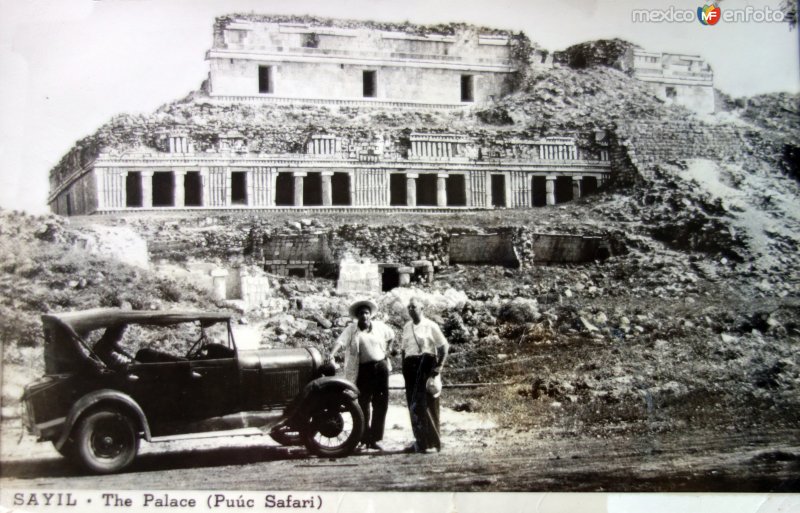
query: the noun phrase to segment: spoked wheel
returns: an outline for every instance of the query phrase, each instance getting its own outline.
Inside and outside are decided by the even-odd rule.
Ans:
[[[344,395],[323,397],[311,411],[307,425],[303,433],[303,442],[308,450],[313,454],[324,457],[341,457],[350,454],[356,447],[362,436],[364,428],[364,418],[363,413],[356,401]]]
[[[98,473],[110,473],[120,471],[131,463],[136,455],[139,443],[138,434],[134,423],[130,417],[116,410],[100,410],[89,414],[80,421],[76,433],[76,450],[79,461],[89,470]]]

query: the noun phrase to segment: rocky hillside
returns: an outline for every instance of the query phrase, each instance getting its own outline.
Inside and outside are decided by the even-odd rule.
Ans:
[[[42,326],[39,317],[44,313],[113,306],[140,309],[164,309],[188,307],[216,309],[225,305],[216,305],[205,291],[183,286],[157,276],[147,270],[98,253],[90,228],[80,232],[71,229],[67,219],[51,215],[37,217],[0,209],[0,326],[3,354],[3,374],[2,403],[4,415],[15,412],[14,407],[21,394],[21,387],[44,371]]]

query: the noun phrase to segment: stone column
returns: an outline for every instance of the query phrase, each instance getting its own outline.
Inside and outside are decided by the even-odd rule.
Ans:
[[[223,268],[215,268],[211,273],[213,284],[213,295],[216,300],[225,300],[227,297],[227,291],[226,278],[229,272]]]
[[[322,189],[322,202],[323,206],[332,206],[332,186],[331,179],[332,181],[333,171],[321,171]]]
[[[94,168],[94,182],[96,194],[96,206],[97,210],[103,210],[107,205],[107,197],[106,199],[107,191],[105,185],[107,173],[106,169],[100,168]]]
[[[112,200],[113,206],[123,208],[127,208],[127,183],[128,171],[126,170],[120,173],[119,177],[119,181],[117,181],[118,187],[112,191]]]
[[[174,195],[173,193],[174,203],[175,207],[180,208],[185,207],[185,180],[186,170],[173,170],[174,180]]]
[[[411,279],[411,277],[414,273],[414,267],[398,267],[397,271],[399,276],[399,286],[409,286]]]
[[[209,183],[210,179],[208,167],[200,167],[201,183],[201,190],[202,206],[207,207],[210,203],[210,188]]]
[[[546,205],[556,205],[555,196],[555,187],[556,175],[547,175],[546,178]]]
[[[418,261],[413,261],[409,264],[414,270],[418,269],[422,269],[422,273],[426,282],[429,283],[433,283],[434,275],[434,267],[432,262],[428,260],[416,260]]]
[[[574,176],[573,179],[572,186],[573,200],[580,199],[581,195],[582,176]]]
[[[445,173],[437,174],[437,206],[442,207],[447,207],[447,202],[446,179],[449,175]]]
[[[417,205],[416,190],[416,180],[418,177],[418,173],[406,173],[407,183],[407,206],[415,207]]]
[[[224,203],[225,206],[232,206],[232,176],[230,167],[225,167],[225,178],[224,176],[225,184],[225,188],[224,192],[225,196]]]
[[[252,206],[257,204],[255,196],[254,176],[256,171],[252,168],[247,169],[245,176],[245,193],[246,195],[245,200],[247,201],[244,203],[248,206]]]
[[[277,183],[278,172],[277,168],[271,168],[269,176],[268,206],[276,207]]]
[[[142,208],[152,208],[153,191],[152,186],[152,182],[154,171],[147,170],[140,172],[141,179],[142,203]]]
[[[303,185],[304,179],[307,175],[307,172],[293,172],[294,180],[294,206],[303,206]]]

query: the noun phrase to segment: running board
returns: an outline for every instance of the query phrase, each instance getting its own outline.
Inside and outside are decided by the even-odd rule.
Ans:
[[[197,439],[203,439],[227,436],[265,436],[267,433],[257,428],[242,428],[238,429],[225,431],[215,431],[165,436],[151,437],[150,443]]]

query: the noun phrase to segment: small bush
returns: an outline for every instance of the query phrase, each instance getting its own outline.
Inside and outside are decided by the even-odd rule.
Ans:
[[[522,298],[517,298],[502,305],[499,310],[497,316],[499,321],[508,323],[519,324],[523,324],[537,321],[541,316],[538,310],[538,305],[536,301]]]
[[[159,282],[158,287],[161,297],[165,300],[171,302],[179,302],[181,298],[181,291],[179,286],[174,281],[168,280],[164,280]]]

